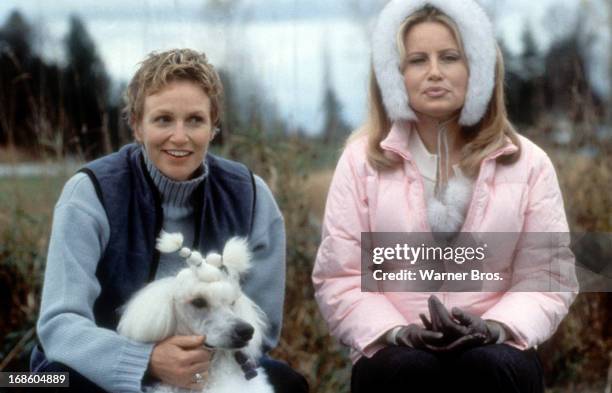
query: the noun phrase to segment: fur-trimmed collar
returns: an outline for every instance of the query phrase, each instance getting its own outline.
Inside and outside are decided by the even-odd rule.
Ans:
[[[472,196],[475,181],[459,173],[450,179],[439,200],[434,196],[427,199],[426,203],[428,219],[432,232],[450,235],[460,231],[466,216]],[[408,161],[415,161],[411,153],[409,147],[410,136],[412,132],[416,132],[413,122],[400,121],[394,122],[388,135],[380,144],[383,150],[396,154]],[[486,160],[494,159],[500,156],[514,153],[519,148],[507,137],[506,144],[489,155]]]

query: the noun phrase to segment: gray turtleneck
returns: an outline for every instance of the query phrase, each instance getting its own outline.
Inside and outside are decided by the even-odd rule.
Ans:
[[[110,227],[105,212],[87,175],[80,173],[75,175],[67,182],[55,207],[44,282],[40,314],[37,326],[38,335],[48,358],[71,367],[106,390],[114,392],[140,392],[142,378],[147,368],[153,344],[139,343],[120,336],[116,332],[97,327],[94,322],[93,305],[101,289],[95,275],[97,265],[109,241]],[[256,202],[254,223],[249,242],[253,248],[253,268],[243,285],[243,290],[262,308],[269,318],[270,329],[263,341],[268,348],[277,344],[281,326],[285,284],[285,244],[284,221],[271,192],[262,179],[255,176],[257,198]],[[207,174],[207,168],[203,165],[200,177],[184,182],[176,182],[166,177],[146,159],[148,170],[161,195],[164,215],[164,229],[169,232],[183,232],[186,244],[192,243],[194,223],[193,209],[188,202],[191,194]],[[184,260],[173,254],[162,254],[155,279],[173,275],[185,265]]]
[[[163,229],[167,232],[171,233],[176,232],[182,232],[184,239],[184,244],[189,248],[193,243],[195,218],[193,215],[193,207],[190,201],[190,197],[195,190],[208,173],[208,169],[206,165],[202,166],[201,174],[197,177],[187,181],[178,182],[171,179],[162,174],[151,162],[145,153],[144,157],[147,169],[162,198],[162,207],[164,215]],[[160,259],[156,275],[156,279],[174,275],[181,269],[185,267],[185,260],[179,257],[177,253],[167,254],[161,253]]]

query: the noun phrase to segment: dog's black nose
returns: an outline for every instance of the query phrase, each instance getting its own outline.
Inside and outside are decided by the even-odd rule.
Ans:
[[[254,332],[254,328],[250,324],[243,322],[239,322],[241,323],[237,323],[234,327],[234,332],[237,337],[244,341],[249,341],[252,337]]]

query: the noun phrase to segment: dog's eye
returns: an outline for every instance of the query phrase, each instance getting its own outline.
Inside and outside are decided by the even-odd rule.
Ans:
[[[195,298],[191,301],[191,305],[192,305],[197,308],[201,309],[202,308],[207,307],[207,302],[204,298],[200,297],[196,298]]]

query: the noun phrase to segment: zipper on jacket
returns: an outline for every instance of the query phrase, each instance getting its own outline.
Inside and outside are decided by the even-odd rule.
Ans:
[[[470,226],[474,218],[475,202],[476,191],[483,187],[486,182],[483,175],[485,166],[491,161],[495,160],[499,157],[503,155],[508,154],[514,145],[510,146],[505,146],[494,152],[483,160],[481,163],[476,181],[475,180],[472,196],[464,222],[459,232],[465,232],[468,227],[468,222]]]
[[[148,283],[154,281],[157,270],[159,265],[160,257],[160,252],[156,247],[154,250],[152,263],[149,272]],[[160,203],[158,204],[156,199],[155,209],[156,213],[155,222],[155,232],[156,236],[161,232],[163,225],[163,208]]]
[[[424,231],[431,233],[432,229],[429,222],[427,211],[427,202],[425,198],[425,190],[423,178],[422,174],[420,173],[416,164],[412,159],[406,161],[408,161],[412,167],[414,172],[417,174],[418,182],[420,186],[420,196],[419,201],[421,205],[421,209],[424,213],[422,216],[422,221],[421,223]]]
[[[468,222],[470,225],[473,220],[475,212],[475,202],[477,193],[482,187],[482,183],[484,183],[483,176],[484,170],[483,170],[488,160],[483,160],[477,177],[475,183],[474,181],[474,186],[464,221],[459,231],[460,232],[465,232],[468,227]]]
[[[196,250],[200,248],[200,241],[202,226],[202,216],[203,216],[205,200],[204,195],[204,189],[206,186],[207,179],[204,179],[196,189],[192,196],[192,203],[194,207],[194,238],[192,244],[192,249]]]
[[[146,167],[143,157],[141,153],[141,170],[142,170],[146,181],[153,195],[155,211],[154,240],[158,236],[162,229],[163,225],[163,210],[161,197]],[[156,273],[159,265],[160,257],[160,253],[155,246],[154,248],[153,255],[149,270],[149,274],[147,279],[147,283],[152,282],[155,278]]]
[[[422,230],[431,234],[432,230],[428,220],[427,213],[427,203],[425,199],[425,191],[423,178],[416,165],[413,159],[408,157],[402,152],[391,147],[386,149],[398,155],[404,159],[412,168],[413,172],[417,174],[418,182],[420,186],[420,191],[421,197],[419,198],[419,202],[421,205],[421,210],[425,213],[422,215],[421,224]]]
[[[484,178],[484,174],[486,165],[488,165],[490,161],[495,160],[496,158],[504,153],[504,150],[495,153],[482,161],[476,181],[474,183],[474,187],[469,205],[464,222],[459,232],[465,232],[472,223],[474,219],[475,211],[475,203],[477,191],[481,191],[485,184],[487,183]]]

